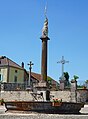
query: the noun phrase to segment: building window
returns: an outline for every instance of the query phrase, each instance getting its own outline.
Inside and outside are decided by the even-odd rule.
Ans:
[[[3,76],[4,75],[0,74],[0,82],[3,80]]]
[[[1,65],[1,61],[0,59],[0,63]]]
[[[0,83],[1,81],[1,73],[0,75]]]
[[[14,77],[14,82],[17,83],[17,76]]]
[[[17,73],[17,70],[15,70],[15,73]]]

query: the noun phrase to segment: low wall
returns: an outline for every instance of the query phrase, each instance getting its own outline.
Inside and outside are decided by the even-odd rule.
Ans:
[[[6,101],[12,101],[16,100],[21,101],[29,101],[33,100],[33,98],[31,94],[31,91],[3,91],[1,92],[0,93],[0,100],[2,98]],[[67,91],[51,91],[50,94],[52,98],[59,98],[63,100],[61,101],[64,101],[69,102],[71,97],[69,96],[71,96],[71,92],[69,90]],[[86,102],[88,99],[88,90],[77,90],[77,101],[80,102]]]
[[[77,101],[80,102],[84,102],[88,101],[88,89],[81,89],[79,90],[78,88],[77,93]]]
[[[59,98],[63,100],[61,101],[64,101],[69,102],[70,100],[70,96],[71,92],[69,91],[51,91],[51,97],[53,94],[54,98]]]
[[[13,100],[22,101],[26,101],[33,100],[32,96],[31,95],[31,91],[4,91],[2,92],[1,93],[0,98],[2,98],[6,101],[15,101]]]
[[[15,100],[22,101],[26,101],[33,100],[33,98],[31,94],[31,91],[3,91],[2,93],[1,91],[0,98],[2,98],[6,101],[11,101]],[[50,94],[52,98],[58,98],[62,99],[64,101],[69,102],[70,100],[70,91],[51,91]],[[53,97],[53,96],[54,96],[55,97]]]

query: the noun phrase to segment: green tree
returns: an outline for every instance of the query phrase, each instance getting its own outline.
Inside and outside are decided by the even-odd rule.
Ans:
[[[69,84],[69,73],[68,72],[64,72],[64,76],[66,81],[66,86],[70,85]]]
[[[85,83],[88,83],[88,80],[86,80]]]
[[[48,77],[47,76],[47,81],[49,85],[49,88],[53,87],[52,86],[52,78]]]
[[[74,80],[77,80],[79,77],[76,75],[73,76]]]

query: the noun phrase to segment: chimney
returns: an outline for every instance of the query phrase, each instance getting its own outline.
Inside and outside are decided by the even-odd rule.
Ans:
[[[21,63],[22,68],[24,68],[24,62]]]

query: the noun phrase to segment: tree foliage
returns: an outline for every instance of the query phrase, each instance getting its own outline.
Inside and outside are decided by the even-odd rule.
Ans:
[[[52,86],[52,78],[51,77],[47,77],[47,81],[49,85],[49,88],[53,87]]]
[[[69,82],[69,76],[68,72],[64,72],[64,76],[67,82],[68,80]]]
[[[85,83],[88,83],[88,80],[86,80]]]
[[[66,86],[69,86],[69,73],[68,72],[64,72],[64,76],[66,81]]]
[[[73,77],[76,81],[79,77],[77,75],[74,75]]]

